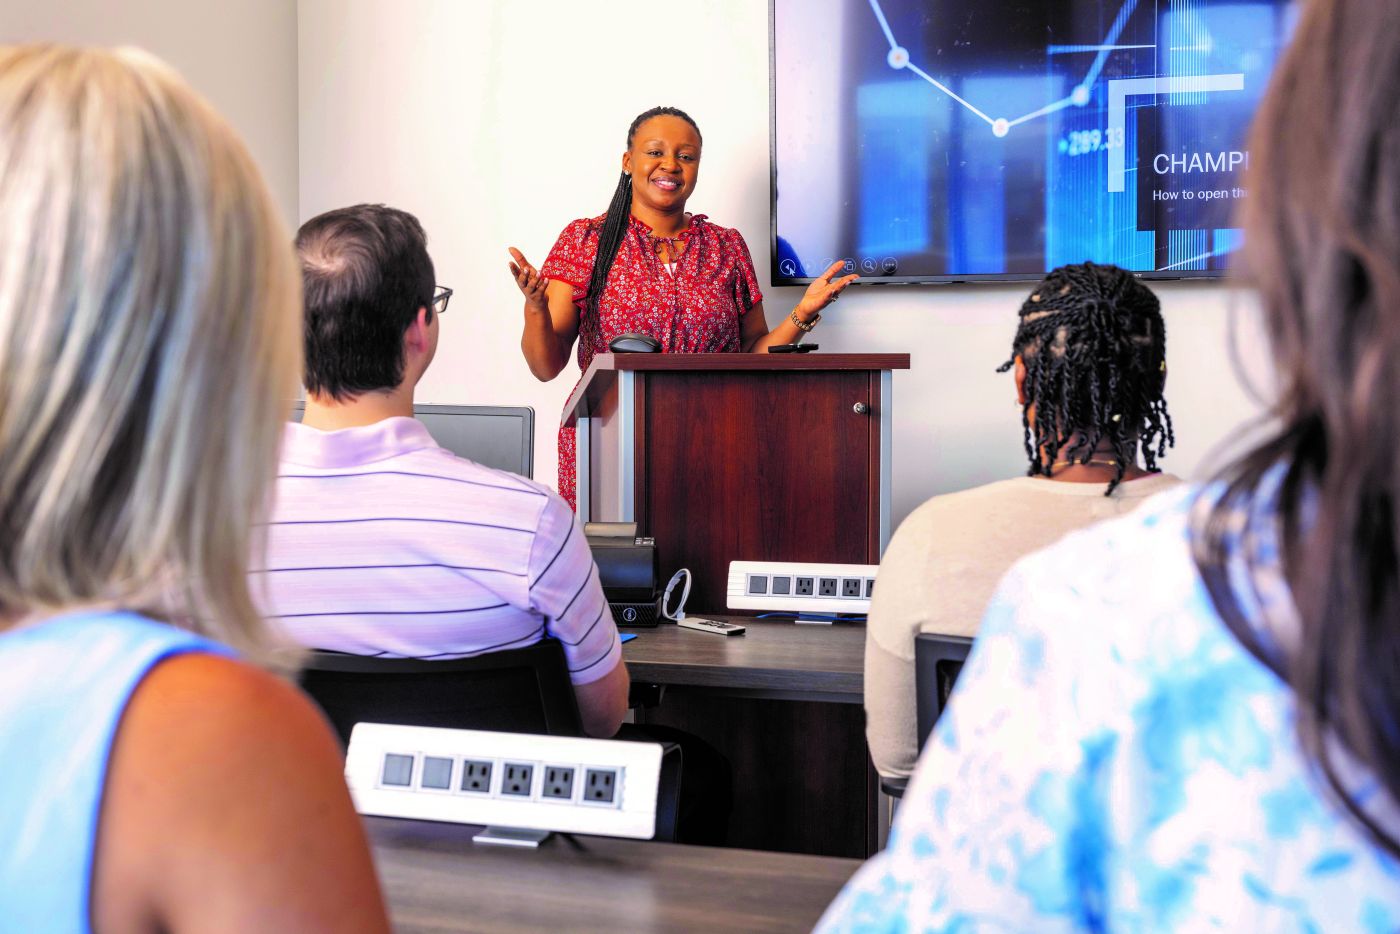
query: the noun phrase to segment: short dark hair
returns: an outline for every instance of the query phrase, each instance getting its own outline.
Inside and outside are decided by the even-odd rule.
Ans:
[[[1064,440],[1078,436],[1064,451],[1067,460],[1087,463],[1101,442],[1108,439],[1115,451],[1117,471],[1105,492],[1110,495],[1134,460],[1140,442],[1146,470],[1158,472],[1156,461],[1175,440],[1164,397],[1166,334],[1157,296],[1134,276],[1117,266],[1087,263],[1059,267],[1048,274],[1022,305],[1011,357],[1000,369],[1009,370],[1019,355],[1025,364],[1023,430],[1030,475],[1052,475],[1051,465],[1059,458]]]
[[[302,225],[295,240],[304,280],[304,381],[307,391],[343,402],[367,391],[391,389],[402,383],[404,365],[402,336],[415,319],[419,308],[427,307],[430,319],[436,274],[426,248],[426,235],[419,221],[412,214],[382,205],[362,204],[322,213]]]

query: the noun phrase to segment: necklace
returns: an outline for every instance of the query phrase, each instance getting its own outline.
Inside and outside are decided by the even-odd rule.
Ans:
[[[673,238],[659,237],[650,233],[647,238],[651,241],[652,251],[663,264],[677,262],[685,249],[684,241],[677,237]]]
[[[1101,460],[1092,458],[1087,461],[1057,461],[1048,466],[1052,471],[1054,468],[1072,466],[1103,466],[1116,468],[1118,464],[1118,460]]]
[[[651,251],[661,263],[676,263],[687,246],[686,240],[692,228],[692,215],[685,213],[683,226],[671,236],[659,235],[653,229],[648,226],[644,235],[650,246]]]

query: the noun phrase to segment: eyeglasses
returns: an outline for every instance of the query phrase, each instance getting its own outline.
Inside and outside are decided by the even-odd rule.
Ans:
[[[453,294],[453,289],[443,286],[437,286],[431,302],[432,307],[436,314],[440,315],[446,312],[450,298]]]

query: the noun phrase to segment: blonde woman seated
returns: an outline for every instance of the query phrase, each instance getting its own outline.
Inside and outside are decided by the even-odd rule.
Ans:
[[[289,243],[251,160],[228,126],[169,70],[138,52],[0,47],[0,763],[0,927],[7,931],[382,931],[388,928],[366,841],[343,782],[338,745],[314,708],[290,685],[264,670],[274,651],[246,587],[254,529],[265,513],[285,404],[295,391],[299,356],[299,275]]]
[[[1055,269],[1024,302],[1006,371],[1012,369],[1023,421],[1030,475],[933,498],[914,511],[899,528],[882,559],[868,623],[865,662],[867,737],[876,768],[883,776],[908,777],[918,756],[913,639],[920,631],[972,637],[1000,578],[1016,560],[1057,540],[1065,533],[1132,510],[1147,498],[1181,481],[1158,471],[1156,460],[1174,440],[1163,394],[1165,379],[1165,332],[1157,298],[1145,285],[1121,268],[1087,263]]]

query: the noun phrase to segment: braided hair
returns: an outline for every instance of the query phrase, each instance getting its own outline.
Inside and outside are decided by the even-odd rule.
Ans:
[[[632,177],[627,173],[622,171],[600,231],[597,252],[590,277],[586,302],[586,311],[596,314],[612,266],[628,226],[632,200]],[[640,126],[654,117],[671,116],[684,120],[700,135],[700,131],[694,120],[682,110],[673,107],[659,106],[645,111],[637,116],[629,125],[626,140],[629,151]]]
[[[1022,305],[1011,358],[997,369],[1006,373],[1020,355],[1026,370],[1022,422],[1030,475],[1051,476],[1062,449],[1066,460],[1087,464],[1105,438],[1115,453],[1116,474],[1104,493],[1110,496],[1135,458],[1139,442],[1147,471],[1159,472],[1156,462],[1174,442],[1172,423],[1162,394],[1165,382],[1165,329],[1157,296],[1134,276],[1119,267],[1086,263],[1059,267],[1048,274]]]

